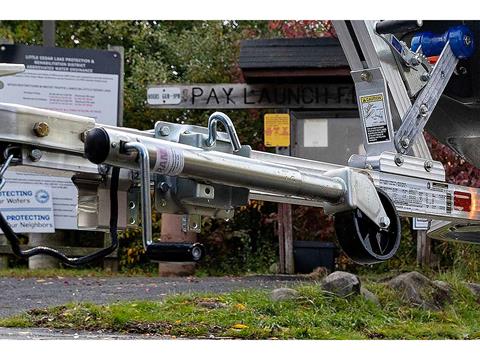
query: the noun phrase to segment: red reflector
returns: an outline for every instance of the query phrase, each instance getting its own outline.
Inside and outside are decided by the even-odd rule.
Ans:
[[[470,212],[471,208],[471,203],[472,203],[471,199],[471,195],[470,193],[454,191],[454,209],[460,211]]]
[[[428,60],[430,64],[435,65],[439,58],[439,56],[431,56],[426,59]]]

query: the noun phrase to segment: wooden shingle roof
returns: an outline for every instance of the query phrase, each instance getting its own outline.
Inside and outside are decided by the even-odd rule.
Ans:
[[[347,61],[338,40],[334,38],[298,38],[296,39],[274,39],[246,40],[241,43],[239,62],[240,66],[246,78],[282,76],[280,77],[287,77],[310,76],[316,77],[333,76],[349,76],[349,69]]]

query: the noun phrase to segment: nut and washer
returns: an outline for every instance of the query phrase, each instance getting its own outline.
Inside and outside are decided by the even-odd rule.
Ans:
[[[427,105],[426,104],[422,104],[419,109],[419,112],[420,116],[424,117],[428,114],[429,110]]]
[[[170,135],[170,128],[167,126],[162,126],[159,131],[159,134],[162,136],[166,136]]]
[[[369,82],[371,81],[372,77],[371,73],[367,71],[363,71],[360,75],[361,80],[364,81]]]
[[[390,219],[387,217],[383,217],[383,216],[379,219],[379,223],[380,227],[384,229],[389,227],[390,223]]]
[[[170,185],[169,184],[165,182],[161,182],[159,186],[159,190],[163,193],[165,193],[169,191],[170,187]]]
[[[32,149],[29,154],[30,159],[34,162],[36,162],[40,160],[43,155],[43,152],[41,150],[37,149]]]
[[[404,148],[407,148],[409,146],[410,142],[410,140],[406,137],[402,137],[400,141],[400,145]]]
[[[38,122],[34,124],[33,130],[36,136],[40,137],[44,137],[48,136],[49,132],[49,125],[45,122]]]
[[[427,72],[423,73],[420,77],[420,80],[424,82],[427,82],[430,78],[430,74]]]
[[[404,162],[404,161],[403,157],[399,154],[396,154],[394,158],[394,161],[397,166],[402,166]]]
[[[430,172],[433,168],[433,162],[430,160],[426,160],[424,164],[424,167],[427,172]]]

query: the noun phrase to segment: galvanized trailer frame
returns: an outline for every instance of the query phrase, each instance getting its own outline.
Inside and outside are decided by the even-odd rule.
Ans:
[[[0,140],[4,160],[42,173],[61,172],[71,175],[81,194],[85,192],[88,206],[79,209],[79,221],[87,228],[105,229],[109,227],[106,191],[111,167],[121,168],[119,189],[120,199],[119,227],[138,224],[140,207],[145,250],[152,255],[160,253],[153,240],[151,226],[151,185],[153,181],[155,195],[154,206],[161,212],[187,214],[184,230],[200,231],[200,215],[230,218],[235,207],[245,204],[251,199],[324,207],[327,212],[338,215],[364,246],[360,262],[367,263],[389,259],[398,247],[400,229],[397,212],[404,216],[416,216],[443,221],[434,225],[432,235],[441,239],[474,242],[480,242],[477,232],[480,220],[479,189],[446,183],[443,165],[432,160],[423,136],[412,135],[420,132],[427,119],[423,104],[412,103],[400,72],[399,65],[386,40],[377,33],[374,21],[335,21],[334,25],[352,70],[362,120],[365,127],[365,156],[352,156],[347,167],[327,163],[255,151],[239,142],[232,120],[222,113],[212,113],[207,127],[159,122],[149,131],[98,125],[93,119],[18,105],[0,104]],[[434,107],[448,78],[435,77],[435,67],[431,73],[437,90],[423,93],[416,99]],[[381,132],[367,132],[368,111],[372,102],[376,102],[383,128]],[[447,44],[437,66],[445,66],[445,72],[451,74],[455,65]],[[395,126],[405,130],[399,140],[396,136]],[[217,132],[217,123],[223,124],[227,133]],[[431,89],[426,80],[423,89]],[[96,211],[98,215],[92,221],[92,212]],[[415,117],[423,122],[411,123]],[[414,156],[405,154],[411,148]],[[406,125],[396,125],[403,119]],[[397,152],[399,146],[406,151]]]

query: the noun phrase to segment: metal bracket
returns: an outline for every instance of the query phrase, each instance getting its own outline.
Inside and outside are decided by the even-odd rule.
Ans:
[[[151,208],[150,187],[150,159],[148,150],[146,146],[139,142],[129,142],[124,145],[125,151],[134,151],[138,152],[138,160],[140,169],[141,199],[141,204],[142,236],[143,244],[145,251],[149,245],[151,245],[153,241],[152,223],[151,214],[152,206]]]
[[[377,155],[385,151],[392,151],[394,148],[393,142],[394,132],[391,115],[387,85],[381,68],[372,68],[370,69],[360,70],[351,72],[355,87],[360,116],[362,121],[364,144],[367,155]]]
[[[441,162],[410,156],[400,154],[392,152],[384,152],[379,155],[371,156],[353,154],[348,161],[349,165],[356,168],[372,170],[373,169],[385,173],[389,173],[426,179],[437,181],[445,181],[445,170]]]
[[[418,94],[426,85],[430,77],[431,72],[433,68],[426,57],[422,54],[421,47],[418,48],[416,52],[412,51],[406,44],[405,42],[398,40],[393,34],[388,34],[383,36],[379,35],[387,44],[392,51],[398,64],[399,72],[403,79],[409,96],[412,98]]]
[[[451,48],[449,42],[447,42],[430,76],[430,79],[412,106],[410,107],[405,115],[402,123],[395,135],[395,146],[398,152],[405,154],[409,151],[418,134],[422,132],[428,120],[434,109],[458,63],[458,61]]]
[[[197,214],[187,214],[182,216],[182,231],[185,232],[191,232],[200,233],[201,231],[201,216]]]
[[[377,191],[372,181],[366,173],[360,173],[348,168],[344,168],[336,170],[328,171],[324,174],[340,181],[344,183],[346,191],[343,202],[336,204],[325,204],[324,209],[325,213],[330,214],[354,209],[358,208],[370,219],[381,228],[388,228],[390,221],[381,202]]]

